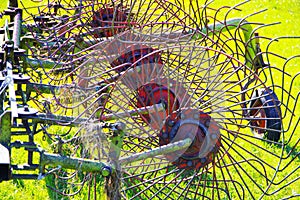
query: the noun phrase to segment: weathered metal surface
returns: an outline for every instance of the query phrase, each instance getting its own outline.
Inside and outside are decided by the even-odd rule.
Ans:
[[[15,10],[16,14],[14,18],[14,22],[13,37],[12,39],[14,43],[14,48],[17,49],[20,47],[20,43],[21,29],[22,15],[22,11],[21,9],[17,9]]]
[[[16,98],[15,90],[14,86],[13,75],[12,69],[13,65],[9,62],[6,63],[7,76],[10,81],[9,81],[8,85],[9,91],[9,95],[10,107],[12,115],[12,118],[18,117],[17,103]]]
[[[101,120],[107,121],[112,120],[124,118],[146,114],[148,114],[158,112],[165,110],[163,103],[159,103],[152,106],[148,106],[141,108],[140,108],[133,110],[129,110],[125,112],[121,112],[112,114],[103,115],[101,118]]]
[[[11,37],[9,29],[8,22],[6,19],[4,29],[4,41],[8,41],[12,38]]]
[[[188,138],[186,138],[186,139],[166,145],[159,147],[155,148],[151,150],[140,153],[137,153],[127,157],[120,158],[119,161],[121,164],[122,165],[126,165],[126,164],[149,158],[152,158],[159,155],[164,155],[188,148],[192,143],[192,139]]]
[[[186,176],[187,168],[180,168],[171,161],[166,158],[167,164],[163,163],[161,157],[166,154],[174,153],[177,154],[179,150],[190,147],[190,143],[197,145],[196,140],[183,137],[179,142],[166,144],[157,149],[157,130],[152,127],[149,128],[148,123],[140,123],[139,115],[155,113],[168,108],[174,103],[167,102],[159,108],[151,107],[144,107],[134,110],[128,110],[130,104],[134,98],[127,94],[121,93],[131,101],[125,106],[126,103],[118,105],[118,97],[121,102],[126,98],[117,95],[113,96],[114,90],[114,84],[120,84],[120,79],[125,74],[114,74],[112,69],[107,69],[109,62],[107,66],[103,66],[103,70],[99,69],[100,73],[95,76],[88,77],[85,73],[83,78],[93,83],[93,87],[100,83],[93,80],[100,80],[104,83],[112,86],[111,91],[97,90],[92,96],[87,92],[85,97],[89,95],[89,100],[94,97],[98,98],[93,103],[96,109],[101,111],[102,118],[98,116],[92,120],[113,120],[123,118],[132,132],[124,137],[124,130],[117,130],[111,127],[105,127],[114,133],[108,144],[110,148],[109,157],[105,151],[106,160],[118,162],[108,165],[101,162],[79,158],[73,158],[47,153],[41,153],[42,167],[49,166],[62,166],[60,167],[90,172],[100,172],[104,176],[113,175],[105,180],[111,181],[109,186],[111,196],[120,199],[121,186],[121,181],[124,181],[125,190],[129,191],[128,193],[132,199],[145,197],[141,195],[147,194],[151,198],[155,198],[159,196],[168,197],[179,194],[192,199],[192,194],[196,198],[204,197],[213,199],[217,197],[213,194],[216,193],[223,198],[222,192],[230,194],[237,193],[240,198],[256,197],[249,189],[249,184],[253,185],[257,183],[256,177],[267,180],[267,184],[278,185],[272,179],[273,171],[275,180],[275,175],[288,166],[291,161],[285,166],[284,165],[273,166],[273,163],[276,165],[276,159],[283,163],[285,158],[270,151],[266,151],[264,146],[257,145],[254,138],[241,130],[250,125],[241,121],[250,119],[243,115],[239,115],[240,111],[247,111],[247,107],[243,105],[242,101],[246,105],[250,100],[246,98],[240,99],[238,96],[247,94],[258,87],[267,87],[258,76],[261,71],[256,71],[255,74],[251,71],[257,70],[263,64],[262,55],[264,53],[264,57],[268,57],[271,52],[262,52],[259,49],[259,43],[254,32],[263,25],[259,23],[247,23],[248,16],[242,19],[237,19],[227,20],[225,16],[224,21],[216,16],[221,10],[216,10],[215,16],[209,16],[209,12],[205,12],[209,5],[205,5],[202,7],[192,7],[188,9],[196,14],[190,18],[196,17],[197,11],[200,19],[195,19],[196,25],[190,24],[189,20],[186,20],[190,13],[183,12],[185,17],[181,19],[181,13],[180,8],[173,16],[164,11],[177,9],[176,5],[172,5],[168,6],[169,1],[154,1],[153,5],[161,3],[160,7],[162,12],[161,16],[167,16],[162,21],[159,16],[151,26],[150,32],[145,31],[146,34],[156,32],[152,36],[160,37],[155,46],[160,46],[166,39],[172,39],[173,44],[185,43],[180,48],[172,50],[171,44],[164,52],[160,49],[167,64],[162,68],[169,68],[168,63],[174,63],[168,70],[176,67],[180,73],[169,74],[165,71],[168,80],[175,80],[179,83],[184,85],[188,91],[188,95],[192,95],[191,98],[193,108],[212,113],[216,120],[221,121],[220,125],[223,132],[222,136],[225,142],[220,147],[224,155],[216,155],[210,158],[213,160],[208,168],[203,168],[202,172],[193,170]],[[78,110],[83,108],[91,112],[81,112],[78,117],[56,116],[51,113],[51,109],[47,110],[47,114],[40,114],[30,108],[26,111],[24,108],[20,108],[16,111],[16,102],[21,103],[18,97],[22,95],[19,89],[13,92],[12,86],[7,86],[11,83],[6,78],[13,80],[14,89],[22,84],[27,84],[27,95],[32,91],[36,91],[36,96],[28,99],[35,101],[37,96],[37,105],[39,102],[39,94],[47,96],[51,96],[59,87],[34,83],[29,83],[29,78],[19,78],[14,74],[17,70],[27,72],[27,68],[30,72],[37,73],[39,77],[31,77],[34,78],[40,78],[41,83],[45,81],[42,77],[46,76],[59,84],[66,84],[64,77],[56,76],[63,74],[70,73],[69,75],[72,79],[72,83],[75,80],[83,74],[73,69],[86,68],[96,68],[93,63],[88,66],[81,62],[89,59],[88,53],[96,50],[96,54],[104,53],[105,49],[100,48],[101,45],[96,48],[96,43],[110,38],[94,38],[95,34],[95,30],[87,30],[90,28],[89,24],[84,22],[90,20],[80,20],[80,13],[86,9],[81,7],[76,8],[76,15],[70,16],[60,18],[57,8],[52,14],[53,7],[49,4],[47,8],[47,13],[39,9],[39,15],[33,17],[34,24],[25,24],[21,26],[21,14],[17,8],[17,0],[11,0],[9,5],[10,7],[7,13],[11,18],[11,22],[0,32],[3,36],[10,46],[9,39],[14,42],[13,55],[10,57],[5,54],[2,69],[6,77],[2,79],[2,83],[10,83],[2,86],[0,92],[6,95],[1,94],[1,100],[5,100],[5,102],[0,102],[1,118],[3,115],[3,105],[8,106],[13,117],[18,116],[18,121],[23,121],[20,127],[15,122],[13,126],[3,123],[5,128],[1,128],[1,133],[0,138],[6,146],[10,143],[10,147],[17,148],[25,148],[29,154],[38,150],[33,140],[33,135],[42,130],[34,131],[38,123],[46,127],[55,124],[63,126],[77,126],[88,120],[81,119],[82,113],[86,114],[90,114],[94,117],[93,109],[87,101],[83,101]],[[11,128],[20,134],[28,135],[31,142],[22,142],[16,141],[12,143],[9,141]],[[31,163],[32,158],[28,160],[29,165],[15,165],[9,166],[15,170],[30,170],[35,169],[39,166]],[[35,58],[24,58],[23,63],[19,63],[17,59],[11,59],[21,54],[20,45],[26,49],[28,54]],[[235,141],[241,141],[240,139],[254,147],[257,152],[261,151],[262,158],[256,157],[253,152]],[[256,193],[264,195],[268,195],[269,185],[266,186],[259,185],[253,187]],[[33,174],[14,174],[12,178],[20,178],[27,179],[38,178],[38,176]],[[141,162],[141,165],[125,165],[137,161],[155,157],[156,155],[160,159],[152,159],[153,163]],[[68,107],[70,103],[68,101],[64,106],[62,102],[57,101],[57,107],[63,106],[62,113],[67,115],[73,110],[63,109]],[[137,20],[142,26],[136,29],[134,24],[129,28],[137,32],[133,34],[139,34],[138,31],[146,24]],[[15,67],[14,72],[10,71],[7,77],[4,70],[7,62],[10,68]],[[142,15],[147,16],[152,16],[151,6],[143,11]],[[124,149],[129,157],[119,158],[123,143]],[[100,59],[94,59],[100,63],[109,61],[107,54]],[[189,52],[200,47],[201,45],[203,54],[195,52],[195,56]],[[231,176],[230,172],[242,172],[239,179],[232,178],[236,175]],[[176,29],[176,24],[171,21],[177,18],[182,23],[183,29],[179,25]],[[110,102],[106,104],[111,98],[116,102],[110,111]],[[130,70],[126,71],[127,75],[131,73],[134,75],[139,67],[135,67],[136,70]],[[10,105],[7,101],[6,87],[9,87],[9,91]],[[272,81],[272,88],[276,87],[284,93],[283,84],[282,88],[277,86]],[[282,144],[290,144],[286,134]],[[20,44],[20,38],[23,33],[27,34],[23,39],[23,44]],[[231,10],[238,10],[237,6],[229,9],[226,15],[230,14]],[[261,117],[256,117],[260,120],[274,120],[270,116],[269,119]],[[235,73],[245,78],[234,79]],[[159,28],[160,24],[168,28],[168,31]],[[256,168],[260,165],[253,165],[252,161],[260,163],[262,167]],[[190,105],[180,103],[180,109]],[[5,119],[5,122],[12,123],[11,117]],[[78,139],[77,136],[71,135],[73,141]],[[83,89],[77,92],[85,93],[88,89]],[[271,160],[275,160],[275,162],[268,162],[269,161],[263,157],[267,157]],[[293,176],[293,172],[290,172],[286,179]],[[179,98],[184,98],[185,95],[175,95]],[[289,99],[296,99],[295,97],[289,97],[287,102],[292,101]],[[184,45],[191,45],[192,48],[185,48]],[[279,189],[278,191],[291,184],[289,183]],[[101,105],[99,103],[100,98],[104,99]],[[115,109],[115,106],[124,106],[119,109]],[[247,173],[248,169],[253,169],[250,174]],[[198,65],[191,67],[194,63],[193,59]],[[253,78],[257,82],[252,82],[249,78]],[[118,170],[121,164],[123,164],[122,170]],[[298,177],[290,182],[297,182]],[[242,177],[248,175],[247,181]],[[1,50],[0,55],[2,56],[5,52]],[[269,77],[267,72],[267,77],[272,79],[272,73]],[[28,98],[22,97],[26,103]],[[22,127],[22,131],[18,132],[18,128]],[[173,122],[168,123],[168,126],[172,126]],[[72,5],[67,10],[72,11]],[[144,23],[150,23],[151,18]],[[214,75],[214,69],[219,72]],[[235,60],[239,63],[235,67]],[[271,109],[265,105],[264,109]],[[85,28],[81,28],[77,29],[78,25]],[[52,135],[47,133],[51,140]],[[141,41],[132,40],[133,43]],[[244,197],[247,192],[251,194]],[[226,11],[226,6],[221,9]],[[128,43],[127,38],[123,43]],[[297,116],[293,111],[292,116]],[[131,8],[136,7],[132,3]],[[217,45],[216,49],[214,49],[213,45]],[[184,61],[175,58],[183,58]],[[284,104],[287,100],[281,100]],[[240,104],[243,108],[237,108]],[[9,175],[9,171],[5,173],[5,175]],[[121,174],[125,171],[130,173]],[[31,35],[33,36],[30,38],[26,36]],[[183,133],[190,133],[188,130]],[[84,16],[88,16],[88,11]],[[168,15],[172,20],[168,20]],[[173,30],[178,31],[173,34]],[[210,50],[215,50],[211,54]],[[272,70],[277,70],[277,68],[272,68]],[[250,80],[246,83],[246,78]],[[240,87],[242,92],[238,92]],[[297,105],[297,100],[295,100],[295,105]],[[206,136],[211,136],[207,132]],[[297,143],[293,148],[297,148]],[[83,4],[90,2],[84,1]],[[291,117],[290,121],[295,120]],[[169,28],[174,25],[175,28]],[[192,46],[194,41],[196,45]],[[247,71],[250,68],[251,73]],[[160,121],[164,122],[165,118]],[[262,140],[257,143],[261,144]],[[261,82],[263,84],[255,84]],[[60,147],[63,143],[59,143]],[[225,158],[229,155],[229,159]],[[175,175],[168,176],[173,173]],[[139,13],[134,14],[139,16]],[[219,84],[224,85],[219,87]],[[6,165],[6,170],[9,169]],[[236,198],[236,195],[231,198]],[[116,56],[111,54],[109,56]],[[232,183],[234,187],[230,186]],[[62,100],[57,98],[56,100]],[[76,151],[71,153],[77,153]],[[161,185],[155,185],[162,183]],[[226,188],[223,188],[224,184]]]
[[[107,168],[113,168],[107,164],[103,162],[98,161],[72,157],[62,156],[61,155],[42,152],[40,158],[40,164],[42,168],[47,165],[56,167],[60,166],[63,168],[81,170],[79,171],[92,172],[96,172],[100,173],[105,169],[104,175],[105,174],[106,176],[107,172]]]
[[[55,67],[63,67],[64,65],[64,63],[54,62],[50,60],[45,60],[30,58],[26,58],[26,61],[28,66],[38,68],[51,69]]]
[[[86,122],[86,119],[82,118],[78,118],[65,116],[61,116],[57,115],[40,113],[33,116],[20,116],[23,118],[28,118],[33,119],[34,122],[39,123],[43,123],[56,124],[74,126],[82,124],[84,122]]]

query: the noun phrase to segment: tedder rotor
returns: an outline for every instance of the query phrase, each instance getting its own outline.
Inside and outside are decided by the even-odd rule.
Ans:
[[[299,73],[296,73],[299,55],[286,56],[277,51],[276,45],[289,41],[298,42],[300,37],[280,37],[273,39],[259,35],[258,31],[275,24],[251,23],[251,17],[261,15],[262,11],[250,14],[245,17],[228,19],[229,15],[239,13],[246,2],[231,6],[214,7],[213,2],[152,0],[124,1],[82,1],[68,0],[32,2],[33,6],[24,5],[16,0],[10,0],[2,15],[6,17],[0,33],[0,118],[0,181],[24,179],[45,179],[52,198],[83,195],[78,198],[141,199],[260,199],[270,197],[292,198],[300,195],[292,191],[293,186],[297,186],[300,175],[298,169],[298,122]]]

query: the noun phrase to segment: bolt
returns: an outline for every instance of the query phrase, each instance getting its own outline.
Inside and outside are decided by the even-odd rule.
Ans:
[[[213,140],[217,139],[217,135],[216,134],[212,134],[211,137]]]
[[[187,166],[191,167],[193,164],[193,162],[189,160],[188,162],[187,160]]]
[[[24,107],[24,111],[29,112],[29,108],[26,104]]]
[[[206,162],[206,158],[204,157],[205,158],[201,158],[200,161],[201,163],[205,163]]]
[[[110,175],[111,173],[111,168],[107,166],[105,166],[103,167],[101,172],[102,176],[106,177]]]
[[[148,85],[146,85],[145,90],[145,91],[149,93],[152,92],[152,87]]]

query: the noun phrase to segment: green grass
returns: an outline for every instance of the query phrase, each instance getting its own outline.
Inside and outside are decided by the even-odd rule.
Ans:
[[[255,0],[241,7],[243,10],[242,14],[234,11],[228,18],[239,17],[234,14],[242,16],[267,8],[267,11],[258,15],[252,17],[251,20],[265,23],[282,22],[278,25],[269,27],[259,30],[260,34],[271,38],[275,38],[278,36],[300,36],[300,31],[299,27],[300,23],[300,0],[283,0],[279,1],[273,0]],[[49,192],[45,185],[48,180],[42,181],[14,180],[0,183],[0,199],[32,199],[30,200],[39,199],[61,199],[59,195]],[[285,55],[287,57],[300,53],[300,40],[287,40],[283,42],[279,42],[274,50],[281,55]],[[278,194],[280,194],[280,196],[265,197],[268,199],[274,199],[300,193],[299,181],[292,184]],[[280,154],[282,149],[265,144],[260,145],[275,153]],[[250,146],[241,140],[239,144],[244,145],[260,156],[264,156],[262,152]],[[290,171],[299,166],[299,158],[296,159],[285,171]],[[76,199],[86,199],[87,191],[85,190],[79,195],[74,198]],[[299,136],[299,126],[297,131],[294,133],[298,135],[293,137],[295,139],[290,143],[294,145]],[[21,154],[14,157],[14,162],[20,161],[24,155]],[[294,74],[299,71],[299,67],[297,68],[298,63],[294,63],[295,67],[291,70]],[[1,1],[0,6],[0,11],[7,6],[6,2]],[[213,4],[216,8],[221,6],[223,1],[217,1]],[[229,5],[233,5],[239,1],[228,0],[226,1]],[[286,174],[282,173],[274,180],[281,180]],[[23,1],[25,5],[31,5],[30,0]],[[294,91],[298,92],[300,89],[300,82],[295,84],[299,88]],[[272,163],[272,158],[267,158],[265,162]],[[298,171],[291,177],[299,177],[299,171]],[[286,164],[289,162],[293,156],[291,158],[282,162]],[[281,77],[279,76],[275,78],[280,82]],[[284,151],[284,155],[287,155],[288,150]],[[291,125],[295,127],[295,122]],[[285,82],[284,84],[289,84],[291,83]],[[0,24],[4,24],[2,20]],[[233,177],[237,175],[233,173]],[[231,195],[235,198],[234,194]],[[298,116],[300,114],[298,110]],[[255,188],[254,184],[252,187]]]

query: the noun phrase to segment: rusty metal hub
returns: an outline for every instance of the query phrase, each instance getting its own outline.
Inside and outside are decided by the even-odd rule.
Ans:
[[[127,22],[128,14],[125,12],[120,8],[117,9],[113,7],[104,7],[95,12],[92,18],[91,25],[93,27],[100,30],[96,30],[94,34],[95,37],[110,37],[118,33],[122,32],[128,27]]]
[[[189,109],[190,110],[181,111],[181,114],[174,113],[170,115],[165,124],[163,128],[159,134],[159,142],[160,146],[161,146],[184,139],[188,137],[193,139],[192,144],[187,149],[166,155],[164,156],[180,169],[198,169],[204,167],[213,161],[215,156],[218,152],[221,144],[220,132],[216,122],[207,114],[201,111]]]
[[[153,48],[145,45],[134,45],[127,47],[120,56],[111,63],[111,67],[116,67],[125,64],[125,63],[134,64],[133,67],[136,66],[144,66],[144,65],[156,63],[161,65],[162,64],[161,53],[159,52],[155,52],[156,49]],[[122,72],[128,69],[129,67],[127,64],[126,66],[119,68],[115,69],[118,73]]]
[[[174,111],[178,109],[179,109],[179,102],[176,97],[172,90],[167,87],[163,85],[160,85],[156,83],[148,83],[138,88],[137,92],[138,94],[137,103],[137,107],[139,108],[156,104],[163,103],[165,107],[165,111],[161,112],[158,112],[156,117],[154,116],[157,120],[161,120],[166,119],[167,116]],[[145,114],[144,116],[143,114],[143,120],[148,123],[152,123],[153,125],[153,118],[150,117],[149,114]],[[160,119],[157,118],[159,117]]]

